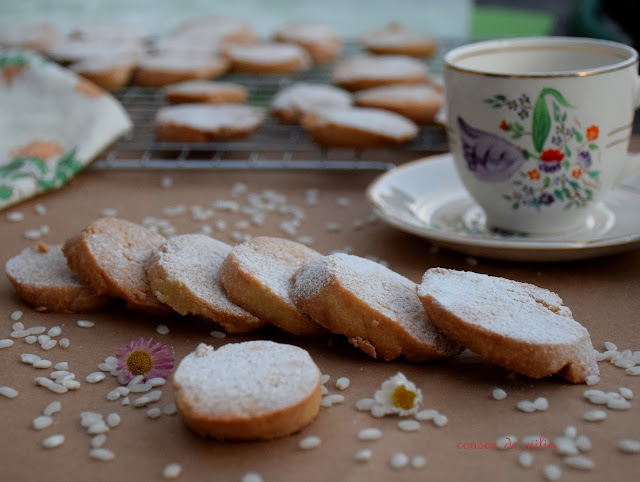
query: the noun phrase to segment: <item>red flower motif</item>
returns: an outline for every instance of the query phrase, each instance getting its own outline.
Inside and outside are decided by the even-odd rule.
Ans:
[[[539,159],[545,162],[557,162],[561,161],[564,157],[564,154],[560,151],[556,149],[550,149],[543,151]]]
[[[587,140],[592,141],[597,139],[599,134],[599,130],[598,126],[594,125],[591,126],[586,129],[586,136]]]
[[[509,124],[504,120],[503,119],[499,127],[503,130],[509,130]]]
[[[583,172],[581,172],[583,171],[579,168],[572,170],[572,177],[576,179],[580,178],[581,177]]]
[[[537,169],[533,169],[527,172],[530,179],[535,180],[541,179],[540,178],[540,174],[538,170]]]

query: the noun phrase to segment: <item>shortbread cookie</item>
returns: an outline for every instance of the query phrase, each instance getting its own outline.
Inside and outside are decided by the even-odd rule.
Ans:
[[[406,30],[402,25],[392,22],[386,28],[366,33],[360,36],[359,40],[362,47],[371,53],[375,54],[398,55],[404,55],[421,58],[426,58],[431,56],[437,50],[437,41],[432,37],[422,33]]]
[[[70,69],[85,78],[106,90],[113,92],[125,86],[130,82],[135,67],[135,63],[134,59],[106,57],[96,57],[94,58],[89,58],[71,65]]]
[[[174,104],[185,103],[200,103],[223,104],[227,103],[234,104],[241,104],[245,102],[247,98],[247,88],[239,84],[227,82],[217,82],[201,80],[193,80],[176,83],[165,87],[165,94],[166,98],[169,102]]]
[[[430,124],[435,122],[436,115],[443,105],[444,97],[441,92],[426,84],[416,84],[412,85],[397,85],[378,87],[359,91],[354,94],[354,103],[359,106],[383,109],[395,112],[406,117],[419,124]]]
[[[54,25],[48,22],[36,22],[38,23],[19,24],[14,26],[4,25],[0,32],[0,46],[4,47],[28,49],[41,53],[45,53],[50,47],[64,40],[64,34]]]
[[[157,249],[146,264],[146,271],[153,291],[158,300],[168,305],[182,315],[192,314],[204,316],[220,324],[230,333],[244,333],[256,330],[268,324],[230,301],[219,283],[219,273],[222,264],[232,248],[228,245],[203,234],[188,234],[173,237]]]
[[[308,262],[321,256],[319,253],[299,243],[285,239],[268,237],[256,237],[234,247],[221,268],[220,281],[230,299],[237,304],[258,317],[271,323],[290,333],[298,335],[309,335],[326,333],[326,330],[317,324],[295,306],[290,295],[292,283],[291,277],[296,270]]]
[[[119,20],[113,20],[111,21],[91,22],[76,26],[70,32],[70,37],[84,40],[110,42],[122,42],[120,41],[143,43],[150,37],[149,31],[142,25],[137,23]]]
[[[360,149],[396,145],[408,141],[416,137],[418,133],[418,127],[410,120],[400,115],[385,110],[366,108],[325,108],[308,112],[303,116],[301,124],[315,142],[328,147],[347,147]]]
[[[221,56],[191,56],[187,57],[167,55],[168,56],[147,56],[139,60],[134,76],[134,84],[146,87],[162,87],[174,83],[189,80],[205,80],[219,77],[229,69],[229,63],[227,59]]]
[[[189,36],[193,38],[206,38],[223,42],[242,43],[252,43],[256,41],[257,36],[249,23],[218,15],[206,15],[187,19],[183,21],[174,29],[170,33],[171,36]]]
[[[350,343],[372,357],[390,361],[404,355],[408,361],[422,361],[457,355],[463,348],[443,335],[430,321],[416,294],[416,284],[399,274],[371,260],[347,254],[339,253],[317,259],[300,268],[295,274],[291,296],[298,307],[318,323],[334,333],[347,336]]]
[[[443,333],[486,359],[515,372],[535,378],[539,378],[557,374],[574,383],[584,382],[587,376],[599,374],[598,367],[588,331],[573,318],[570,310],[555,293],[533,285],[471,272],[456,271],[442,268],[432,268],[425,273],[418,294],[428,315]]]
[[[137,60],[143,54],[143,48],[137,41],[129,41],[109,42],[97,40],[74,39],[68,38],[63,41],[53,44],[47,48],[47,55],[57,62],[65,65],[96,58],[110,58],[131,61]]]
[[[226,50],[231,61],[233,71],[252,74],[287,74],[302,71],[310,68],[312,64],[309,56],[305,50],[298,45],[282,43],[266,43],[264,44],[242,45],[233,45]]]
[[[180,104],[160,108],[156,114],[155,127],[158,140],[166,142],[195,142],[224,141],[244,137],[255,131],[265,119],[265,114],[263,110],[257,107],[238,104]]]
[[[428,78],[428,71],[424,62],[407,56],[355,56],[338,63],[333,73],[333,79],[335,83],[349,90],[359,90],[386,85],[424,83]]]
[[[68,267],[60,245],[45,246],[41,245],[40,249],[25,248],[17,255],[8,260],[5,268],[7,277],[23,300],[38,311],[76,313],[96,310],[101,308],[108,302],[109,297],[105,295],[100,295],[92,288],[82,283]]]
[[[318,414],[321,398],[321,373],[307,351],[295,346],[265,341],[250,341],[248,342],[227,344],[215,350],[210,346],[201,344],[181,361],[173,377],[173,388],[176,407],[185,425],[201,436],[222,440],[268,440],[292,434],[309,425]]]
[[[326,25],[310,22],[292,22],[282,26],[275,31],[274,38],[276,41],[296,44],[304,48],[310,56],[313,62],[317,64],[324,63],[332,60],[339,55],[342,47],[342,42],[336,31]]]
[[[278,92],[273,98],[271,102],[271,111],[282,123],[299,123],[304,113],[322,107],[350,107],[352,102],[351,94],[339,88],[330,85],[299,82],[286,87]]]
[[[140,225],[119,218],[101,218],[94,221],[85,229],[65,242],[62,249],[70,269],[84,282],[100,293],[124,299],[128,307],[132,309],[160,314],[167,314],[172,312],[171,308],[157,300],[153,293],[143,266],[154,251],[166,241],[164,237]]]

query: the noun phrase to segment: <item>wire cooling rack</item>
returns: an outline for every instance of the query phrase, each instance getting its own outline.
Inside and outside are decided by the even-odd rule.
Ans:
[[[447,136],[444,128],[439,125],[419,125],[419,135],[412,141],[400,146],[360,150],[340,148],[325,148],[315,143],[299,125],[284,125],[270,115],[255,133],[243,139],[227,142],[184,143],[170,142],[159,142],[154,136],[154,118],[158,109],[166,104],[163,90],[131,86],[115,94],[130,115],[134,125],[133,130],[121,139],[101,158],[92,163],[92,169],[244,169],[369,169],[385,170],[407,161],[448,150]],[[228,74],[218,80],[240,83],[248,89],[248,103],[268,109],[272,97],[281,89],[295,82],[308,82],[331,83],[332,62],[302,73],[286,76],[256,76],[236,74]],[[441,39],[438,54],[426,61],[431,76],[441,76],[443,53],[464,42],[459,39]],[[345,49],[344,58],[357,52],[357,47],[350,42]]]

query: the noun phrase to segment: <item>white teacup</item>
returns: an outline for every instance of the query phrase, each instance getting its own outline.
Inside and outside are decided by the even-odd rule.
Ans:
[[[629,46],[603,40],[557,37],[546,37],[487,41],[459,47],[447,53],[444,59],[444,74],[450,145],[459,175],[467,190],[486,213],[488,226],[506,230],[536,233],[556,233],[569,231],[582,226],[611,189],[630,168],[628,145],[635,110],[640,103],[640,80],[638,76],[638,53]]]

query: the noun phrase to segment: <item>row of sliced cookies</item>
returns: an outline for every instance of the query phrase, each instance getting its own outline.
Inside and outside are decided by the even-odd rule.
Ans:
[[[200,315],[218,322],[230,333],[247,333],[271,324],[295,335],[321,335],[328,332],[346,336],[349,342],[372,357],[387,360],[403,357],[410,361],[422,361],[457,355],[466,347],[484,358],[515,372],[536,378],[557,374],[573,382],[584,382],[587,376],[598,374],[598,368],[588,331],[573,318],[570,310],[556,294],[533,285],[475,273],[433,268],[426,271],[419,285],[392,270],[370,260],[347,254],[323,255],[301,244],[281,238],[257,237],[233,247],[204,235],[192,234],[177,236],[168,240],[138,224],[116,218],[100,218],[67,241],[61,250],[26,250],[6,263],[7,276],[28,303],[52,303],[43,309],[73,311],[80,292],[68,296],[62,285],[83,286],[64,270],[61,253],[76,277],[93,290],[97,308],[106,296],[121,298],[133,309],[159,314],[178,313]],[[64,294],[69,306],[60,305]]]

